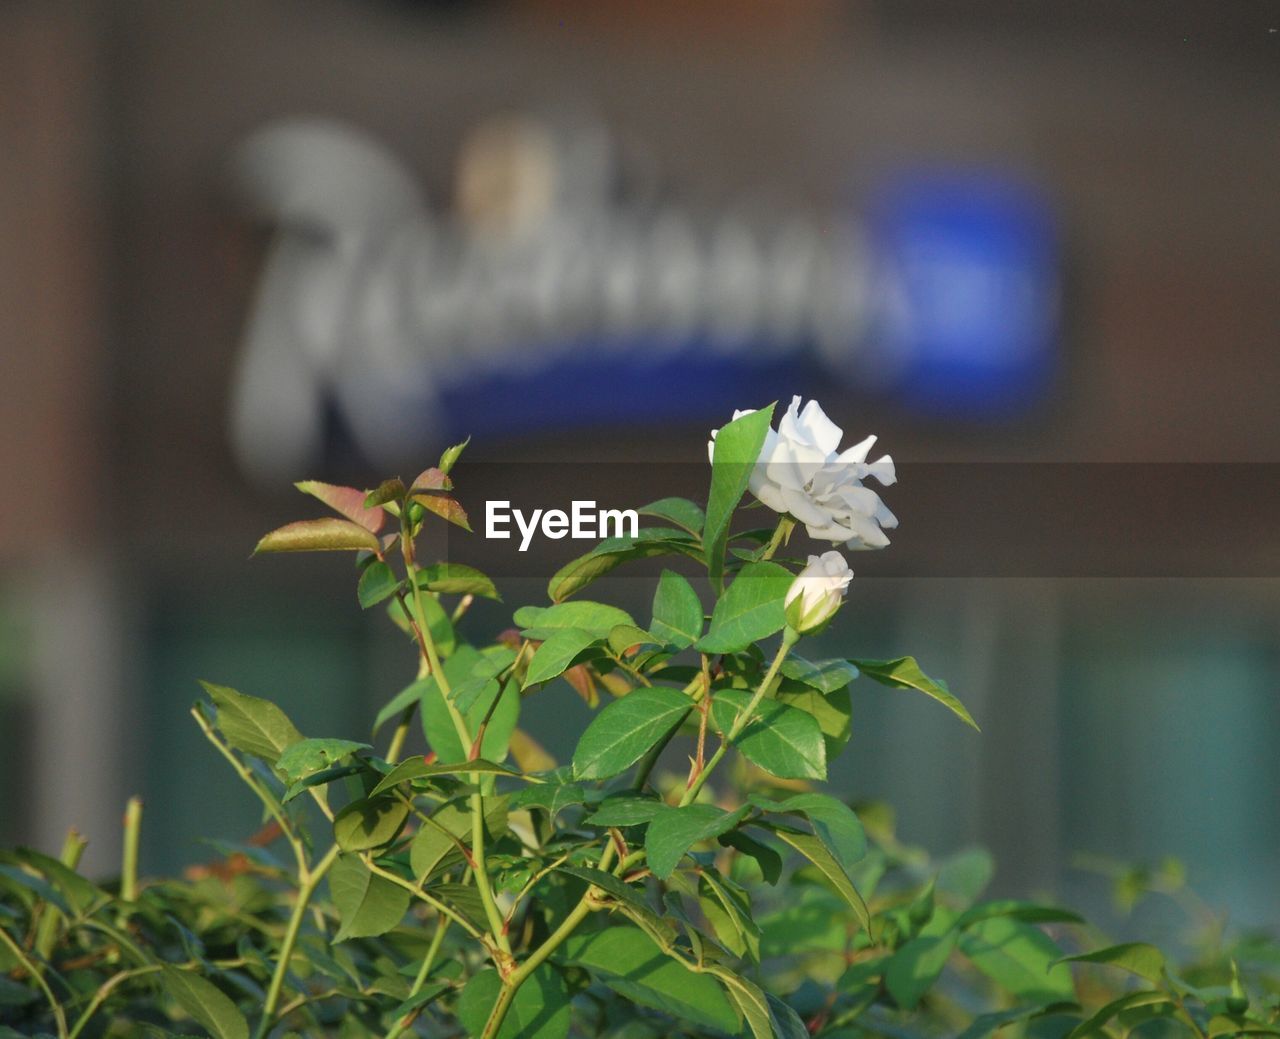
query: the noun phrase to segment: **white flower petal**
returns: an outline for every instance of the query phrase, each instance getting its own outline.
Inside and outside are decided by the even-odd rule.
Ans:
[[[811,400],[799,415],[799,424],[803,429],[808,439],[815,444],[828,456],[833,455],[837,450],[844,432],[828,418],[816,400]]]

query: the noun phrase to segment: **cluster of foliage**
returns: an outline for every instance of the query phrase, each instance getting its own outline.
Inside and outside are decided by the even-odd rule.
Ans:
[[[474,597],[498,597],[490,578],[458,563],[419,561],[436,518],[467,526],[450,475],[461,445],[408,485],[393,479],[370,493],[316,483],[298,485],[338,515],[289,525],[263,538],[259,551],[355,550],[361,606],[383,606],[416,649],[420,675],[381,710],[372,730],[390,729],[383,749],[349,739],[307,738],[275,704],[214,684],[192,714],[209,740],[264,808],[264,831],[183,880],[137,879],[138,805],[128,815],[121,879],[101,887],[75,870],[83,844],[72,836],[58,859],[23,848],[0,856],[0,1037],[329,1037],[472,1036],[507,1039],[718,1037],[991,1036],[1280,1035],[1280,946],[1260,939],[1207,945],[1197,963],[1177,969],[1151,944],[1108,945],[1074,913],[1051,905],[981,898],[992,864],[975,852],[938,864],[897,841],[885,809],[851,806],[815,788],[850,739],[850,685],[859,678],[931,696],[972,726],[963,705],[913,660],[807,659],[796,648],[828,619],[840,596],[795,596],[798,561],[785,556],[794,518],[761,531],[732,529],[772,420],[767,408],[738,418],[716,436],[708,506],[667,498],[642,510],[655,524],[632,538],[607,540],[551,578],[548,605],[516,609],[513,629],[488,646],[465,642],[461,621]],[[597,577],[631,560],[660,555],[707,571],[712,607],[676,569],[663,570],[644,624],[619,608],[577,596]],[[574,695],[598,709],[567,764],[558,765],[517,726],[527,699]],[[431,753],[401,757],[407,735],[420,724]]]

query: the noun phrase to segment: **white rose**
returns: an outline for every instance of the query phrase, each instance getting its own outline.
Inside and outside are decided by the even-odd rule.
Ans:
[[[866,456],[877,438],[873,435],[839,453],[842,430],[830,421],[816,401],[811,401],[800,411],[800,396],[795,396],[776,430],[769,429],[749,483],[750,490],[763,504],[780,513],[788,513],[804,525],[811,538],[841,543],[854,550],[877,549],[890,544],[882,528],[895,529],[897,520],[875,491],[862,484],[867,477],[873,477],[884,487],[896,482],[894,463],[888,454],[869,464]],[[711,435],[708,454],[713,454],[716,430]],[[735,411],[734,419],[753,412]]]
[[[810,633],[826,625],[841,606],[853,573],[840,553],[833,550],[820,555],[809,556],[807,565],[793,581],[784,599],[787,621],[790,627],[800,634]]]

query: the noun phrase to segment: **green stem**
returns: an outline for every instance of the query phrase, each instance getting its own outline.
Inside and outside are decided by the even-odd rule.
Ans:
[[[67,1025],[65,1015],[61,1005],[53,993],[47,982],[21,947],[4,928],[0,927],[0,939],[41,990],[50,1006],[55,1019],[60,1039],[68,1039]]]
[[[132,903],[137,900],[138,886],[138,857],[142,811],[142,800],[135,796],[128,799],[124,820],[124,837],[120,894],[122,900]]]
[[[597,889],[591,886],[583,898],[539,948],[532,953],[505,981],[479,1039],[495,1039],[513,1000],[519,988],[538,967],[543,963],[569,938],[590,912],[594,911],[591,896]],[[612,861],[614,850],[613,840],[606,838],[607,842],[596,867],[602,871],[607,871]]]
[[[50,903],[43,903],[37,923],[34,941],[34,951],[41,960],[47,961],[51,956],[56,943],[58,928],[63,919],[62,913]],[[60,853],[60,861],[70,869],[75,870],[87,845],[85,838],[75,830],[69,830]]]
[[[789,536],[795,525],[795,521],[790,515],[784,514],[780,518],[774,533],[764,552],[761,557],[762,560],[770,560],[779,548],[789,540]]]
[[[470,773],[470,780],[475,788],[469,800],[472,819],[472,854],[475,863],[474,877],[492,937],[502,951],[510,956],[511,948],[492,890],[485,860],[484,835],[484,806],[481,785],[484,777],[479,773]],[[448,709],[462,748],[466,753],[473,743],[465,720],[452,700],[451,687],[441,663],[422,608],[422,593],[417,580],[418,573],[411,552],[406,551],[405,563],[413,598],[414,609],[420,632],[422,648]]]
[[[799,639],[799,635],[788,626],[783,632],[782,640],[767,673],[746,708],[739,714],[710,759],[688,785],[679,803],[680,808],[686,806],[694,801],[714,769],[749,722],[771,687],[785,658]]]
[[[445,938],[451,922],[447,917],[441,916],[438,920],[436,931],[427,950],[422,963],[409,992],[407,998],[411,998],[419,992],[429,974]],[[383,1039],[397,1039],[418,1015],[416,1010],[394,1021]]]
[[[263,1039],[269,1033],[281,995],[283,984],[309,903],[315,891],[337,858],[340,849],[335,843],[315,866],[302,872],[296,901],[287,926],[263,1006],[263,1014],[256,1033],[257,1039]]]

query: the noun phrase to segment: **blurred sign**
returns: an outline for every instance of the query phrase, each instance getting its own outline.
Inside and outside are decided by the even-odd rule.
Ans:
[[[981,413],[1034,403],[1051,367],[1057,276],[1053,230],[1042,203],[1027,189],[986,179],[912,175],[877,195],[865,222],[795,213],[696,212],[664,200],[625,168],[605,129],[515,117],[489,121],[475,130],[459,154],[454,205],[444,215],[431,213],[406,170],[380,147],[346,128],[323,122],[289,122],[259,132],[242,147],[237,168],[244,195],[277,231],[243,347],[233,398],[233,439],[245,469],[275,482],[318,464],[332,414],[369,463],[393,467],[406,447],[461,434],[517,433],[541,426],[708,417],[747,401],[776,397],[818,377],[893,393],[918,406]]]

